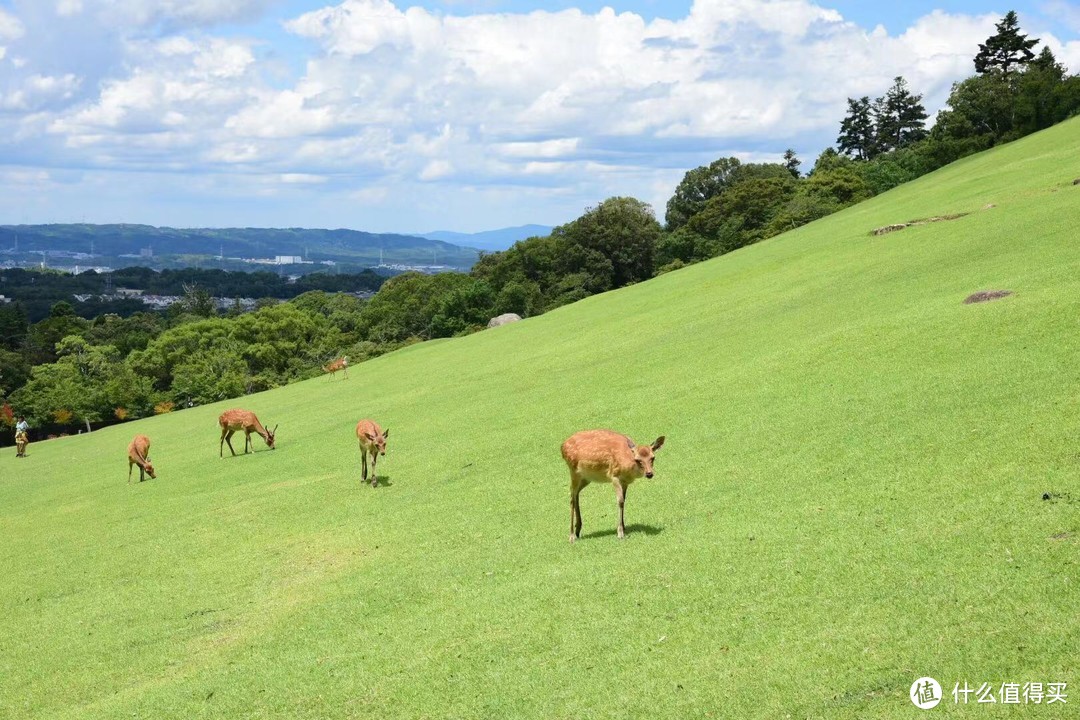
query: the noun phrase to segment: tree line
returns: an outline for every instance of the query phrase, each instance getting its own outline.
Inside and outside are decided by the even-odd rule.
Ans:
[[[729,252],[826,216],[967,155],[1047,127],[1080,112],[1080,75],[1069,76],[1045,46],[1037,56],[1034,41],[1021,33],[1014,12],[1007,13],[975,58],[976,74],[954,85],[947,106],[928,130],[921,96],[912,92],[903,78],[896,78],[879,99],[850,98],[835,149],[824,150],[805,176],[795,152],[789,149],[781,163],[746,163],[728,156],[687,172],[668,201],[663,225],[648,204],[631,197],[611,197],[546,236],[525,239],[505,251],[482,255],[469,273],[403,274],[387,279],[369,301],[317,288],[283,302],[263,301],[254,313],[217,312],[205,291],[188,287],[183,301],[166,314],[103,315],[91,320],[78,317],[69,303],[54,303],[47,317],[31,323],[19,305],[0,306],[0,390],[7,398],[0,424],[16,409],[38,424],[65,426],[136,417],[229,398],[319,375],[322,365],[341,354],[356,363],[415,342],[467,334],[483,328],[492,316],[511,312],[527,317]]]
[[[62,301],[71,302],[77,315],[89,319],[103,314],[114,313],[125,317],[145,309],[145,305],[137,299],[101,298],[121,288],[139,290],[151,295],[182,296],[192,287],[197,287],[216,298],[268,298],[289,299],[312,290],[332,292],[377,291],[387,276],[368,269],[358,273],[310,273],[293,279],[268,271],[248,272],[192,268],[156,270],[145,267],[129,267],[102,273],[92,270],[76,274],[58,270],[11,268],[0,270],[0,290],[8,298],[18,300],[30,322],[37,322],[49,316],[53,304]],[[86,302],[75,302],[75,295],[92,295]]]

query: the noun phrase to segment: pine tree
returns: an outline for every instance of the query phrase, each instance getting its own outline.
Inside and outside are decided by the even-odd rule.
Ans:
[[[1009,11],[1000,22],[996,24],[996,34],[988,38],[985,44],[979,44],[979,51],[974,60],[976,72],[983,74],[998,71],[1007,76],[1011,67],[1027,65],[1035,57],[1031,48],[1039,42],[1038,38],[1028,40],[1028,36],[1020,33],[1018,18],[1014,11]]]
[[[905,147],[926,137],[925,121],[928,116],[921,102],[923,96],[910,93],[905,78],[898,76],[884,97],[876,99],[872,110],[876,132],[877,148],[881,151],[889,151]]]
[[[848,97],[848,112],[841,124],[841,131],[837,141],[840,151],[862,160],[869,160],[875,153],[875,139],[876,133],[871,113],[871,107],[869,97],[865,96],[857,100]]]
[[[788,148],[783,155],[784,165],[795,178],[800,178],[800,173],[798,169],[802,162],[798,159],[794,149]]]

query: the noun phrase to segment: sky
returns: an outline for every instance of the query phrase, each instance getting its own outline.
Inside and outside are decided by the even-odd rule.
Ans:
[[[1080,72],[1080,2],[1045,0],[994,2],[810,0],[414,0],[0,0],[0,223],[126,222],[179,227],[341,227],[374,232],[477,231],[532,223],[555,225],[567,223],[610,196],[632,196],[650,203],[662,221],[667,200],[686,171],[726,155],[754,162],[777,161],[788,147],[796,150],[806,170],[820,151],[834,144],[848,97],[882,96],[896,75],[904,76],[932,114],[944,107],[952,83],[973,74],[972,57],[1007,10],[1017,10],[1024,33],[1040,38],[1073,73]]]

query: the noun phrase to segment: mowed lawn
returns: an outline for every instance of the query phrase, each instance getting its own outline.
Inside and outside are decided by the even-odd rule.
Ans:
[[[0,718],[863,718],[916,716],[907,694],[914,679],[929,674],[946,688],[936,715],[1076,717],[1080,703],[1080,190],[1080,121],[1075,121],[962,162],[820,222],[721,258],[496,330],[415,347],[351,368],[350,374],[32,446],[25,461],[5,449],[0,464]],[[627,539],[617,541],[614,492],[596,484],[582,492],[583,537],[569,545],[569,478],[558,447],[570,433],[607,426],[645,442],[666,434],[653,479],[634,483],[626,502]],[[1069,682],[1069,703],[1022,709],[953,704],[951,689],[963,683]],[[219,460],[217,414],[239,405],[280,426],[276,451],[254,437],[255,454]],[[377,490],[362,484],[354,425],[367,416],[391,430]],[[136,431],[150,435],[158,480],[127,485],[126,445]],[[871,237],[882,225],[963,212],[967,216]],[[1015,293],[992,303],[964,305],[969,293],[997,288]]]

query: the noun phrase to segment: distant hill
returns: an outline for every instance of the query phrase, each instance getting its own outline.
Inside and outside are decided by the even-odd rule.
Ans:
[[[505,228],[475,233],[460,233],[449,231],[435,231],[421,234],[420,237],[447,242],[462,246],[490,251],[504,250],[521,240],[536,236],[546,236],[550,234],[553,228],[549,226],[530,224],[521,226]]]
[[[17,241],[18,254],[39,252],[93,254],[95,258],[110,260],[127,256],[145,256],[150,249],[154,258],[165,256],[181,256],[241,258],[271,258],[277,256],[298,256],[317,262],[328,260],[372,267],[380,263],[408,265],[442,265],[463,269],[471,267],[478,255],[476,250],[441,240],[401,234],[377,234],[346,229],[262,228],[193,228],[183,229],[130,224],[50,224],[46,225],[0,225],[0,255],[12,255]]]

